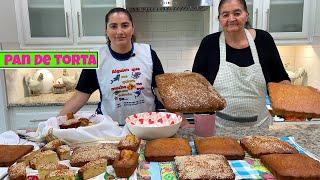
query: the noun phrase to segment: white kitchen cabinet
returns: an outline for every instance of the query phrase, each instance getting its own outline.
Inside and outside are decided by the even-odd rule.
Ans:
[[[16,11],[19,11],[18,25],[20,29],[21,36],[20,37],[22,45],[29,45],[35,44],[39,45],[44,44],[69,45],[76,45],[80,43],[103,43],[106,41],[105,36],[105,26],[104,19],[106,12],[115,7],[124,7],[124,0],[23,0],[21,1],[15,1],[16,5]]]
[[[34,107],[9,107],[9,122],[8,120],[10,130],[25,129],[29,128],[33,129],[37,128],[39,123],[45,121],[51,117],[55,117],[60,112],[63,107],[64,106],[36,106],[38,107],[32,106]],[[90,113],[94,113],[97,107],[97,105],[85,105],[85,106],[81,108],[79,112]]]
[[[312,14],[312,6],[313,0],[248,0],[248,7],[252,24],[254,28],[262,29],[270,32],[273,37],[277,43],[290,43],[290,41],[294,43],[301,41],[306,42],[310,37],[310,25],[312,25],[310,19],[313,15]]]
[[[249,19],[253,28],[262,29],[268,31],[272,35],[275,40],[277,44],[307,43],[310,39],[312,35],[312,28],[315,26],[312,22],[312,18],[314,17],[315,7],[314,8],[315,2],[314,0],[246,0],[249,13]]]

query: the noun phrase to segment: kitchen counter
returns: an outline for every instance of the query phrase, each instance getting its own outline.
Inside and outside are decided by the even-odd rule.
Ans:
[[[44,106],[63,106],[65,103],[67,101],[72,97],[75,92],[73,90],[72,92],[68,92],[63,94],[52,94],[54,93],[46,94],[41,94],[37,96],[32,96],[23,98],[18,101],[14,103],[9,103],[8,106],[11,107],[25,107]],[[87,103],[87,105],[97,105],[100,100],[100,95],[99,91],[95,91],[91,96]]]
[[[223,129],[219,128],[216,129],[216,136],[226,136],[235,138],[239,139],[245,136],[252,135],[268,135],[278,137],[290,136],[294,137],[296,142],[303,148],[308,151],[320,157],[320,124],[313,124],[293,125],[275,124],[268,129],[256,128],[227,128]],[[190,140],[194,139],[196,136],[193,128],[187,128],[185,129],[180,129],[178,132],[178,136],[186,138]]]

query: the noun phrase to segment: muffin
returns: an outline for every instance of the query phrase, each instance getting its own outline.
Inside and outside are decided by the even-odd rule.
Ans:
[[[117,176],[118,177],[123,178],[127,178],[131,176],[134,172],[137,166],[138,166],[138,162],[139,154],[133,151],[129,150],[122,150],[120,154],[116,159],[112,165],[114,169]]]
[[[119,150],[128,149],[126,150],[131,150],[136,152],[138,149],[141,141],[142,140],[134,135],[130,134],[131,135],[127,135],[124,139],[121,139],[117,147],[118,147]]]

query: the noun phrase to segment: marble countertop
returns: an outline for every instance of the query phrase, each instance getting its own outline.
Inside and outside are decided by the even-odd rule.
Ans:
[[[41,94],[37,96],[32,96],[23,98],[17,101],[18,102],[10,103],[7,105],[10,107],[23,107],[42,106],[63,106],[65,103],[67,101],[72,97],[75,92],[73,90],[72,92],[68,92],[63,94],[52,94],[54,93],[48,94]],[[87,105],[97,105],[100,100],[100,95],[99,91],[95,91],[90,97],[90,98],[87,103]]]
[[[226,136],[235,138],[239,139],[245,136],[252,135],[266,135],[278,137],[290,136],[294,137],[296,142],[303,148],[308,151],[316,155],[320,158],[320,124],[314,124],[292,125],[280,124],[276,124],[267,129],[249,127],[251,128],[223,128],[225,129],[217,128],[215,136]],[[185,129],[180,129],[178,132],[178,136],[186,138],[190,140],[194,139],[196,136],[193,128],[187,128]]]

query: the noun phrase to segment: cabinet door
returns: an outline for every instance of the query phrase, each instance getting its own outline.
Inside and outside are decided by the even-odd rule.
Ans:
[[[71,13],[71,9],[70,0],[25,0],[21,1],[22,15],[22,20],[24,35],[24,39],[26,44],[60,44],[58,43],[71,44],[73,41],[72,30]]]
[[[249,21],[253,29],[254,28],[259,28],[261,25],[261,21],[258,20],[261,18],[261,12],[258,11],[261,11],[261,7],[262,7],[258,0],[246,0],[248,12],[249,14]]]
[[[73,33],[78,43],[106,43],[105,30],[105,16],[107,12],[111,9],[115,7],[123,7],[123,0],[78,0],[71,3],[76,3],[73,13],[74,14],[73,18],[74,22],[74,29],[78,29]]]
[[[263,28],[271,33],[275,39],[283,39],[308,38],[308,16],[310,12],[310,4],[311,0],[271,0],[267,1],[264,1],[264,11]]]

